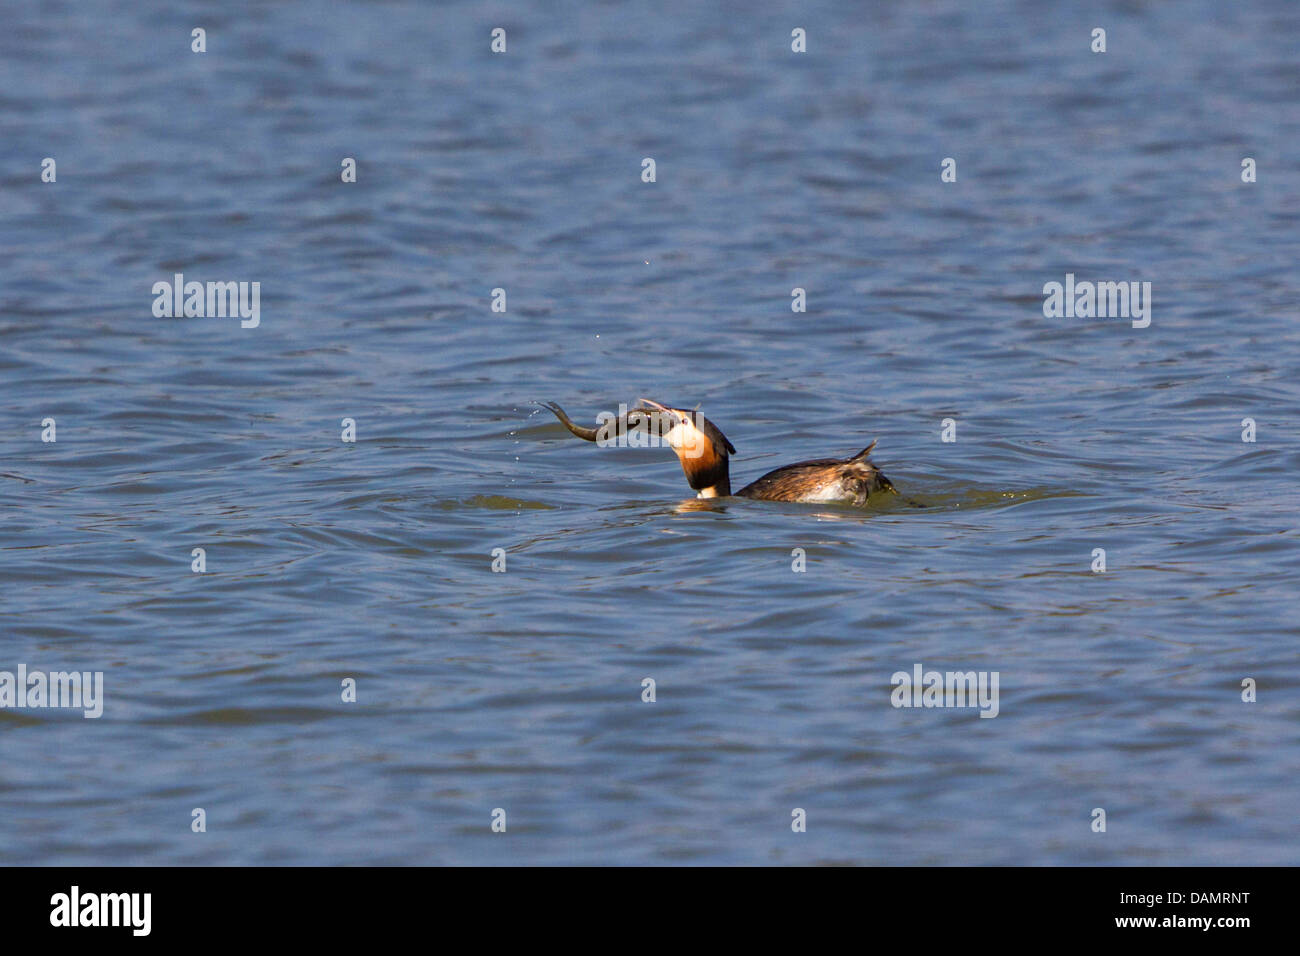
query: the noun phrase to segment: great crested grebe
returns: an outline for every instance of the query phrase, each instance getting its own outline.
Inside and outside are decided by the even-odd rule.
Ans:
[[[587,441],[610,441],[636,430],[656,436],[676,452],[690,487],[702,498],[730,497],[729,454],[735,453],[736,449],[714,424],[696,411],[673,408],[642,398],[643,408],[636,408],[615,419],[604,420],[600,428],[586,428],[575,424],[558,404],[538,403],[550,410],[571,433]],[[845,459],[818,459],[787,465],[769,472],[735,493],[737,497],[788,502],[840,502],[864,505],[872,494],[897,493],[893,485],[867,458],[877,442],[873,442],[856,455]]]

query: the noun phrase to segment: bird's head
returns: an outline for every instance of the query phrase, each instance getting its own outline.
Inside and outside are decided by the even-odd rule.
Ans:
[[[671,407],[642,397],[640,402],[652,425],[652,432],[676,452],[690,486],[703,498],[730,495],[729,472],[729,454],[735,453],[735,448],[717,427],[697,411]]]

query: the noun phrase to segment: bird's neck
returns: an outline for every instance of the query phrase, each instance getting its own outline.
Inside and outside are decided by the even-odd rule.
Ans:
[[[730,496],[729,460],[726,454],[718,454],[710,445],[705,447],[704,453],[696,457],[681,456],[680,460],[690,487],[697,492],[700,498],[709,498]]]

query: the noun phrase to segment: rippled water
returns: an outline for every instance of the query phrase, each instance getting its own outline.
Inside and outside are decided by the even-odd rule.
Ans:
[[[0,709],[0,861],[76,863],[1298,863],[1296,778],[1300,766],[1297,490],[1300,12],[1292,2],[1079,5],[1000,2],[752,9],[751,4],[307,4],[148,7],[103,1],[12,8],[0,40],[0,565],[4,669],[104,671],[104,717],[56,710]],[[738,447],[732,475],[740,484],[790,460],[851,454],[877,437],[876,463],[922,510],[894,502],[865,510],[733,500],[694,508],[678,465],[665,450],[603,450],[570,437],[534,400],[556,400],[583,422],[640,396],[702,409]],[[1000,713],[891,707],[891,674],[915,666],[1000,673]],[[1152,322],[1044,318],[1042,287],[1065,277],[1153,283]],[[261,320],[153,317],[151,287],[180,271],[188,280],[261,282]],[[489,52],[492,27],[507,29],[507,54]],[[342,157],[357,158],[358,182],[340,183]],[[792,28],[808,30],[808,53],[790,52]],[[1107,53],[1088,50],[1094,26],[1107,28]],[[190,52],[192,27],[207,29],[207,53]],[[942,158],[957,159],[957,183],[940,182]],[[57,182],[40,183],[42,158],[57,159]],[[1241,182],[1242,157],[1258,161],[1258,182]],[[806,289],[808,313],[791,313],[793,288]],[[790,832],[794,807],[807,810],[807,833]]]

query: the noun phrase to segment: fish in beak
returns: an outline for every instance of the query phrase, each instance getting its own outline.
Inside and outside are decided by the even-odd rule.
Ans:
[[[718,428],[697,411],[674,408],[652,400],[641,398],[638,405],[621,416],[604,418],[596,429],[575,424],[558,404],[551,402],[536,403],[550,410],[570,433],[584,440],[604,445],[619,443],[615,440],[634,431],[645,431],[675,451],[690,485],[702,497],[730,496],[728,455],[736,450]]]

